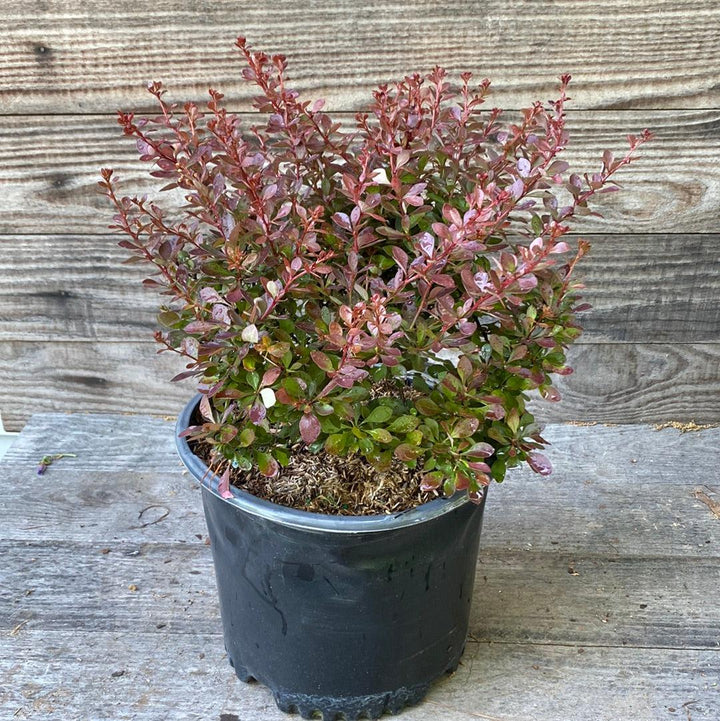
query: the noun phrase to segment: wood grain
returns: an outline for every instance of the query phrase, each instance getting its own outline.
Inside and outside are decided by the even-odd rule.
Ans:
[[[0,386],[4,391],[1,402],[5,430],[19,429],[33,412],[56,410],[64,411],[153,413],[160,415],[177,414],[193,393],[194,387],[191,380],[169,383],[171,378],[186,367],[180,357],[169,353],[158,354],[154,343],[75,343],[9,342],[0,345]]]
[[[631,559],[535,552],[506,553],[485,547],[483,542],[478,563],[470,631],[476,640],[490,642],[609,646],[636,648],[720,649],[716,628],[720,622],[720,605],[704,603],[720,581],[720,558],[648,558],[636,557]],[[200,543],[181,545],[155,543],[107,545],[99,538],[95,544],[62,542],[0,542],[0,550],[7,559],[4,570],[5,584],[0,597],[9,612],[0,616],[0,632],[8,633],[24,620],[27,630],[121,631],[130,628],[141,633],[155,634],[159,626],[177,634],[216,633],[219,629],[219,613],[210,548]],[[72,591],[64,602],[57,593],[71,577]],[[113,608],[108,608],[107,599],[113,598]],[[408,588],[413,584],[408,570]]]
[[[192,381],[170,383],[169,379],[185,367],[180,358],[168,353],[157,355],[153,342],[102,343],[60,342],[49,343],[12,341],[0,344],[0,388],[8,389],[0,401],[3,418],[7,430],[19,430],[33,412],[47,411],[88,412],[132,412],[165,415],[176,414],[193,393]],[[551,404],[538,400],[535,406],[539,418],[548,422],[571,420],[622,423],[676,421],[717,422],[720,418],[720,344],[615,344],[605,343],[575,346],[568,357],[575,374],[558,379],[557,385],[563,397],[563,403]]]
[[[572,375],[559,378],[556,384],[564,400],[559,405],[538,401],[536,407],[540,417],[549,421],[570,420],[627,423],[651,423],[675,420],[694,420],[698,423],[712,423],[720,420],[720,345],[623,344],[578,345],[570,350],[569,361],[575,371]]]
[[[706,506],[694,496],[699,491],[719,497],[713,458],[707,457],[707,469],[694,470],[693,479],[678,484],[674,470],[672,479],[661,484],[636,480],[633,466],[633,479],[607,479],[599,472],[569,473],[560,465],[551,479],[535,483],[527,471],[512,475],[503,485],[492,487],[482,540],[483,554],[548,552],[565,554],[566,560],[593,557],[600,552],[614,558],[639,556],[650,560],[679,555],[686,559],[720,557],[720,524]],[[117,547],[120,542],[135,550],[151,542],[202,543],[207,536],[197,482],[179,471],[177,458],[171,458],[165,471],[146,472],[76,471],[59,462],[41,479],[33,472],[40,456],[35,452],[28,469],[21,471],[4,466],[6,483],[15,490],[0,497],[5,515],[4,537],[14,541],[83,542]],[[548,454],[554,462],[575,450],[571,440],[564,446],[554,446]],[[582,455],[583,466],[591,466],[593,458]],[[653,463],[646,463],[645,476],[650,476]],[[659,449],[663,439],[657,439],[651,449]],[[617,476],[630,467],[628,463],[615,472]],[[557,529],[549,536],[547,528]],[[585,437],[594,431],[585,429]]]
[[[642,149],[641,158],[618,175],[626,191],[599,197],[597,208],[605,218],[587,218],[574,229],[583,233],[720,233],[720,167],[715,159],[720,155],[720,110],[671,112],[649,110],[640,112],[600,111],[569,113],[568,124],[571,140],[565,156],[575,169],[585,171],[596,170],[605,147],[620,153],[626,146],[625,135],[649,126],[658,136]],[[0,180],[4,197],[0,212],[0,234],[104,233],[113,216],[108,203],[96,187],[100,167],[115,167],[121,182],[121,190],[127,194],[143,194],[158,186],[147,174],[149,168],[136,159],[135,143],[122,136],[113,116],[0,117]]]
[[[97,0],[90,6],[80,0],[6,0],[2,7],[9,29],[0,63],[0,99],[4,113],[89,113],[147,103],[143,89],[148,79],[163,79],[181,99],[204,99],[209,84],[222,89],[234,107],[248,109],[254,91],[239,80],[239,60],[231,45],[241,33],[260,49],[287,54],[294,86],[310,98],[325,97],[333,109],[351,110],[366,106],[374,85],[440,64],[456,75],[465,70],[489,76],[497,86],[493,104],[516,108],[549,96],[559,75],[570,71],[575,78],[574,99],[578,108],[717,108],[720,96],[720,42],[716,29],[720,20],[720,10],[713,0],[619,0],[610,4],[584,0],[504,3],[499,0],[477,3],[449,0],[439,5],[431,0],[413,0],[401,6],[376,0],[363,3],[289,0],[269,13],[268,7],[244,1],[220,0],[211,3],[161,0],[142,8],[128,1]]]
[[[492,721],[615,721],[618,717],[652,721],[692,709],[691,719],[715,719],[720,712],[718,628],[720,610],[712,595],[720,577],[717,519],[693,493],[695,480],[705,483],[705,494],[717,494],[711,485],[720,428],[685,434],[636,426],[557,426],[548,427],[558,473],[547,480],[525,472],[492,491],[482,538],[471,624],[472,635],[458,672],[434,685],[425,703],[403,714],[411,721],[472,721],[479,718]],[[224,714],[248,721],[281,721],[266,688],[236,682],[223,654],[209,548],[191,532],[198,527],[197,491],[176,471],[161,471],[172,450],[171,422],[148,417],[36,414],[0,468],[5,482],[0,493],[0,552],[4,560],[0,605],[0,674],[7,683],[0,693],[0,708],[8,718],[142,720],[160,718],[172,705],[174,718],[207,719]],[[44,477],[33,476],[32,461],[41,453],[72,449],[79,454],[52,466]],[[137,507],[162,502],[172,512],[162,521],[142,528],[137,522]]]
[[[145,341],[151,339],[160,297],[140,284],[151,268],[122,264],[128,252],[117,247],[118,235],[23,235],[0,238],[0,276],[6,280],[0,287],[0,341],[64,341],[68,340]],[[711,343],[720,340],[720,272],[719,235],[652,235],[603,235],[590,237],[594,248],[579,269],[579,276],[588,286],[583,296],[594,307],[581,317],[585,332],[578,342]]]
[[[50,721],[155,721],[166,716],[171,707],[173,718],[185,721],[216,719],[250,721],[287,721],[288,717],[275,708],[270,691],[258,684],[245,685],[237,681],[224,656],[220,635],[163,633],[143,634],[130,629],[121,632],[19,631],[15,637],[0,636],[0,672],[7,682],[0,696],[0,709],[8,719],[41,718]],[[621,718],[643,721],[678,718],[682,704],[691,701],[692,721],[715,720],[720,712],[720,701],[715,684],[720,672],[720,655],[717,651],[641,649],[493,643],[469,643],[457,673],[434,684],[425,702],[402,713],[406,721],[559,721],[616,721]]]
[[[492,486],[483,533],[484,550],[507,553],[532,552],[653,558],[681,555],[684,559],[718,557],[720,526],[711,509],[697,497],[698,489],[711,498],[718,498],[717,459],[709,450],[720,446],[720,427],[689,433],[638,425],[584,426],[552,424],[544,431],[555,473],[549,478],[542,478],[525,467],[512,470],[504,484]],[[127,543],[137,548],[151,542],[201,543],[206,538],[197,483],[182,471],[174,446],[174,422],[146,416],[97,414],[35,414],[2,461],[5,493],[0,493],[0,507],[5,517],[2,537],[19,542],[46,541]],[[53,464],[43,477],[34,472],[42,454],[75,453]],[[692,458],[692,474],[682,471]]]

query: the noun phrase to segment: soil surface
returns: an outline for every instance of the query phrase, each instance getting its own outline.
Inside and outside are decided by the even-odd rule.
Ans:
[[[280,505],[303,510],[333,515],[367,515],[392,514],[413,508],[438,497],[440,493],[420,491],[421,472],[417,469],[411,469],[399,460],[393,460],[390,470],[379,472],[361,456],[338,457],[322,451],[315,455],[300,445],[293,453],[287,466],[281,468],[278,476],[271,478],[262,475],[255,469],[248,472],[231,468],[230,483],[256,496]],[[190,444],[194,453],[210,467],[210,445],[200,442]]]

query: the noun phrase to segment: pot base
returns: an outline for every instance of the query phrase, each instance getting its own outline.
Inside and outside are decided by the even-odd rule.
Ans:
[[[275,702],[280,710],[287,713],[299,713],[302,718],[307,719],[321,718],[325,721],[335,721],[341,719],[349,721],[355,721],[359,719],[378,719],[385,713],[398,714],[406,707],[419,703],[425,696],[429,687],[426,683],[411,687],[398,689],[392,692],[362,696],[338,698],[278,692],[274,694]]]
[[[339,697],[311,695],[271,690],[277,707],[285,713],[298,714],[304,719],[316,719],[320,718],[324,721],[356,721],[360,719],[378,719],[385,713],[396,715],[407,707],[416,705],[424,699],[431,685],[427,683],[423,683],[389,692],[361,696]],[[229,662],[238,679],[246,683],[254,683],[258,680],[243,666],[236,665],[228,654]],[[453,673],[458,669],[459,657],[444,673],[448,675]]]

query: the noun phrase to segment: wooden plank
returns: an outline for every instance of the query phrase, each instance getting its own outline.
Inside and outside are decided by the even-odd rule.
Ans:
[[[222,652],[222,641],[216,634],[144,634],[133,631],[89,633],[23,630],[13,637],[0,636],[0,671],[7,682],[0,696],[0,709],[8,719],[41,718],[56,721],[91,718],[95,721],[153,721],[167,716],[170,707],[174,718],[201,721],[219,718],[223,721],[287,721],[288,716],[276,710],[270,693],[263,685],[238,683]],[[720,711],[720,697],[717,691],[720,657],[717,651],[634,649],[469,643],[458,672],[435,683],[425,702],[402,713],[407,721],[544,721],[615,721],[622,718],[644,721],[675,718],[685,721],[684,710],[691,711],[691,720],[716,719]]]
[[[170,384],[169,379],[186,367],[180,357],[169,353],[158,354],[154,343],[91,343],[57,342],[49,344],[40,342],[19,343],[12,342],[0,344],[0,387],[13,389],[2,398],[2,415],[7,430],[19,430],[33,412],[50,411],[117,412],[150,413],[160,415],[176,414],[193,394],[195,386],[188,380]]]
[[[375,84],[443,64],[456,75],[467,69],[492,78],[498,87],[494,104],[515,107],[548,96],[558,75],[572,71],[577,83],[573,93],[577,107],[666,108],[701,108],[719,105],[720,48],[716,31],[720,10],[713,0],[620,0],[611,4],[578,0],[538,5],[534,3],[509,4],[492,0],[480,5],[454,0],[439,5],[431,0],[412,0],[398,14],[396,5],[374,0],[364,3],[290,0],[279,9],[230,0],[202,3],[160,1],[145,9],[126,0],[94,2],[91,9],[80,0],[6,1],[2,9],[9,26],[0,68],[1,105],[5,113],[88,113],[146,102],[142,89],[149,78],[162,78],[184,99],[205,97],[208,83],[223,89],[234,107],[248,108],[254,92],[239,80],[239,60],[231,44],[240,30],[259,48],[288,55],[294,86],[310,97],[327,97],[330,107],[348,110],[364,107]]]
[[[568,125],[571,137],[566,156],[575,168],[594,171],[605,148],[621,151],[625,146],[625,135],[647,126],[658,134],[655,140],[643,148],[641,160],[623,170],[621,179],[627,191],[600,197],[597,206],[605,218],[586,218],[575,230],[584,233],[720,233],[720,217],[715,209],[720,205],[720,168],[714,160],[720,152],[720,110],[666,112],[649,110],[642,112],[600,111],[569,113]],[[0,234],[17,234],[94,233],[105,232],[112,216],[107,200],[100,194],[96,184],[100,167],[114,167],[123,181],[121,189],[130,194],[143,194],[156,186],[136,157],[135,144],[121,134],[113,116],[0,117],[0,184],[4,185],[0,219]]]
[[[7,342],[0,344],[0,388],[13,389],[0,400],[6,430],[20,430],[33,412],[65,411],[86,412],[131,412],[164,415],[176,414],[193,393],[193,382],[170,383],[169,379],[185,367],[180,358],[165,352],[158,356],[153,343],[92,343],[59,341],[53,343],[31,342]],[[562,403],[535,402],[538,419],[547,422],[575,421],[626,423],[695,420],[698,424],[720,421],[720,344],[617,344],[605,343],[575,346],[568,357],[575,374],[558,379],[557,385],[564,399]]]
[[[133,265],[121,265],[128,252],[117,247],[118,235],[20,235],[1,238],[0,275],[5,281],[0,289],[0,341],[64,341],[68,340],[141,341],[152,338],[160,296],[140,284],[152,269]],[[638,342],[711,343],[720,340],[720,272],[719,235],[650,235],[602,235],[592,237],[593,249],[581,267],[579,277],[588,285],[584,297],[594,308],[581,316],[585,331],[579,342]]]
[[[609,558],[605,556],[538,552],[506,552],[483,545],[480,552],[470,629],[476,640],[494,642],[633,647],[719,649],[720,604],[709,602],[720,580],[720,557]],[[150,542],[135,544],[33,541],[0,541],[4,562],[4,584],[0,597],[6,610],[0,614],[0,629],[9,632],[21,623],[29,630],[135,631],[150,634],[163,627],[176,634],[215,633],[220,628],[211,550],[200,542],[185,545]],[[408,568],[408,585],[414,583]]]
[[[653,423],[661,421],[693,420],[699,423],[713,423],[720,419],[720,349],[717,345],[673,344],[609,344],[576,345],[569,353],[570,364],[576,370],[572,375],[559,378],[556,384],[563,398],[562,403],[552,404],[538,400],[536,407],[539,418],[549,422],[568,420],[626,423]]]
[[[594,308],[581,316],[585,332],[580,342],[613,342],[680,343],[717,342],[720,336],[720,255],[718,251],[720,236],[704,235],[650,235],[607,235],[591,236],[592,249],[584,264],[578,266],[579,278],[588,286],[583,296]]]
[[[709,506],[697,496],[699,491],[716,502],[720,496],[716,472],[710,469],[710,459],[706,470],[698,469],[687,483],[669,479],[642,483],[632,475],[621,480],[606,479],[598,472],[592,475],[559,471],[550,479],[535,483],[528,473],[517,473],[500,486],[493,486],[485,519],[482,544],[485,551],[562,553],[566,555],[604,553],[612,557],[641,556],[681,556],[686,559],[720,554],[720,524]],[[4,517],[3,538],[19,541],[75,542],[144,544],[152,541],[194,543],[207,537],[198,488],[193,480],[177,471],[177,460],[164,471],[115,473],[100,469],[90,472],[67,470],[58,462],[41,480],[34,476],[33,469],[19,470],[8,465],[2,466],[6,490],[0,497],[0,508]]]
[[[77,457],[66,457],[51,470],[75,472],[130,472],[147,474],[177,471],[179,461],[174,443],[175,415],[161,418],[131,413],[124,414],[94,413],[37,413],[32,416],[0,463],[3,468],[21,467],[27,474],[23,483],[30,483],[39,454],[75,453]]]
[[[547,452],[556,470],[550,478],[543,478],[526,469],[514,469],[504,484],[492,486],[483,534],[483,548],[512,552],[524,551],[591,554],[599,552],[612,556],[681,556],[686,558],[716,555],[720,538],[720,523],[708,505],[695,495],[698,490],[715,500],[719,491],[716,457],[707,451],[720,445],[720,428],[689,433],[638,426],[588,427],[551,425],[544,434],[552,444]],[[39,414],[33,417],[1,465],[4,491],[0,496],[0,512],[4,517],[3,538],[24,541],[124,542],[142,544],[152,541],[195,543],[204,537],[205,530],[197,484],[181,471],[172,440],[172,422],[137,416]],[[42,454],[72,452],[78,457],[59,460],[41,477],[34,471]],[[692,458],[692,474],[680,473]]]

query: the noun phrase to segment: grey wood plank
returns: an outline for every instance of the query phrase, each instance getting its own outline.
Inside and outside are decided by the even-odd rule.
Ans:
[[[7,342],[0,344],[0,388],[13,389],[0,400],[6,430],[19,430],[34,411],[144,413],[166,415],[177,414],[195,391],[191,379],[170,384],[170,378],[186,368],[179,355],[168,353],[158,354],[155,342],[90,343],[78,342]]]
[[[94,545],[106,542],[129,542],[137,544],[156,542],[194,543],[207,537],[199,486],[186,472],[181,472],[177,457],[168,452],[168,466],[150,472],[141,470],[119,473],[108,470],[83,471],[62,469],[60,460],[40,479],[31,469],[19,470],[4,466],[0,498],[0,515],[3,519],[2,538],[29,541],[35,540],[88,542]]]
[[[720,604],[710,601],[720,580],[720,559],[717,547],[704,558],[656,557],[611,558],[595,554],[547,552],[508,552],[486,547],[483,541],[479,558],[470,629],[476,641],[656,648],[720,649]],[[21,624],[29,630],[132,631],[151,633],[170,631],[177,634],[216,633],[220,626],[210,548],[198,541],[191,544],[132,543],[89,544],[63,541],[0,541],[4,580],[0,595],[0,628],[8,633]],[[406,569],[408,588],[424,589],[425,578]]]
[[[160,296],[140,284],[151,269],[122,263],[128,252],[117,247],[118,235],[19,235],[0,238],[0,276],[6,280],[0,289],[0,341],[64,341],[68,340],[147,341],[155,328]],[[720,340],[720,272],[719,235],[636,235],[602,235],[590,237],[594,248],[579,269],[579,278],[586,282],[585,300],[594,306],[581,317],[585,332],[578,342],[640,342],[711,343]]]
[[[575,345],[568,354],[569,364],[576,370],[572,375],[558,378],[555,384],[562,395],[562,403],[536,402],[537,417],[548,422],[567,420],[624,423],[654,423],[660,421],[694,421],[698,423],[715,423],[720,417],[720,355],[717,344],[607,344]]]
[[[0,463],[5,466],[22,466],[26,471],[25,483],[39,483],[44,486],[49,474],[57,469],[63,470],[100,472],[115,471],[131,471],[145,476],[154,473],[178,474],[180,466],[174,443],[175,416],[155,417],[137,414],[63,413],[35,413]],[[46,475],[34,480],[33,475],[41,456],[73,452],[77,457],[64,458],[48,470]]]
[[[154,342],[98,343],[66,341],[45,342],[11,341],[0,344],[0,388],[13,389],[0,400],[0,409],[7,430],[20,430],[33,412],[130,412],[163,415],[176,414],[194,393],[191,379],[173,384],[168,380],[186,367],[180,358],[168,353],[157,355]],[[563,403],[535,402],[538,419],[547,422],[573,421],[623,423],[653,423],[665,421],[694,421],[698,423],[712,423],[720,421],[720,344],[665,344],[593,343],[575,346],[569,353],[569,362],[576,373],[558,379],[556,384],[563,397]]]
[[[720,426],[693,432],[683,433],[673,428],[656,431],[654,427],[634,424],[616,425],[597,425],[549,424],[542,433],[550,444],[547,451],[554,465],[555,474],[546,479],[526,470],[512,469],[502,489],[512,485],[538,484],[542,489],[564,479],[574,483],[589,481],[588,485],[608,481],[633,484],[708,484],[718,480],[717,466]],[[65,458],[46,473],[53,474],[57,471],[133,471],[139,473],[165,472],[178,468],[174,442],[174,420],[128,414],[84,414],[38,413],[33,416],[0,464],[3,470],[18,466],[26,470],[27,477],[18,477],[18,483],[45,482],[51,475],[35,479],[32,473],[41,455],[57,453],[77,453],[77,458]],[[691,478],[678,470],[691,468]]]
[[[222,0],[211,3],[171,2],[163,0],[141,9],[127,1],[98,0],[90,8],[80,0],[47,0],[29,4],[20,0],[6,0],[3,7],[9,30],[0,70],[2,111],[15,113],[94,112],[146,102],[142,89],[149,77],[164,79],[183,97],[205,98],[208,84],[220,86],[234,106],[248,108],[253,92],[239,81],[239,62],[231,47],[236,32],[242,32],[261,49],[288,54],[295,88],[328,98],[331,108],[355,109],[366,105],[370,89],[379,82],[443,64],[456,73],[469,69],[498,83],[496,104],[515,106],[549,94],[555,77],[573,71],[577,85],[573,93],[578,107],[673,108],[718,106],[718,6],[711,0],[641,0],[608,4],[575,0],[559,3],[504,3],[494,0],[480,4],[449,0],[439,5],[429,0],[412,0],[399,13],[395,5],[373,0],[365,3],[291,0],[279,8]],[[153,32],[158,28],[172,29],[166,33]]]
[[[23,629],[12,637],[0,636],[0,672],[8,682],[0,693],[0,708],[7,718],[77,721],[154,721],[171,716],[178,721],[284,721],[291,718],[275,709],[270,692],[259,684],[244,685],[235,679],[223,653],[219,635],[121,632],[34,631]],[[595,721],[685,719],[686,708],[692,721],[718,718],[720,703],[717,680],[720,675],[720,654],[716,651],[609,648],[470,642],[457,673],[434,684],[425,702],[402,713],[406,721],[560,721]]]
[[[558,472],[553,478],[537,482],[526,473],[518,474],[490,491],[483,533],[483,548],[489,551],[518,552],[545,552],[592,555],[603,554],[611,558],[630,557],[681,557],[686,560],[720,555],[720,522],[699,493],[720,502],[720,484],[709,458],[704,472],[702,466],[692,480],[664,479],[640,482],[631,474],[623,479],[603,478],[600,468],[589,474]],[[3,518],[2,538],[16,542],[87,542],[95,547],[118,543],[143,544],[155,542],[195,543],[206,536],[200,496],[195,482],[168,467],[169,471],[115,473],[107,471],[62,470],[59,463],[39,480],[31,470],[2,466],[3,483],[0,492],[0,514]]]
[[[597,207],[604,218],[586,218],[574,228],[580,233],[720,233],[720,217],[716,211],[720,201],[720,170],[715,160],[720,152],[720,110],[695,110],[626,112],[614,110],[596,110],[587,112],[569,111],[568,126],[571,140],[564,156],[572,166],[584,171],[597,170],[604,148],[619,152],[626,147],[625,135],[649,126],[658,136],[641,150],[641,160],[624,169],[619,179],[626,191],[599,196]],[[138,161],[135,144],[121,133],[113,115],[0,117],[0,180],[5,200],[0,208],[0,234],[104,233],[113,216],[107,200],[98,192],[99,167],[115,167],[121,182],[120,189],[129,195],[148,193],[162,185],[147,175],[148,167]],[[67,138],[82,138],[82,153],[76,144]],[[248,116],[248,124],[259,120]]]

